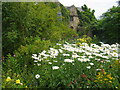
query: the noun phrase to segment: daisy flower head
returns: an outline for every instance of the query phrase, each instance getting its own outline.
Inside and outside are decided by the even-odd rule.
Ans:
[[[90,65],[94,65],[94,63],[90,63]]]
[[[36,79],[40,78],[40,76],[41,75],[37,74],[35,76]]]
[[[60,68],[57,66],[53,66],[52,68],[53,70],[58,69]]]
[[[89,69],[92,67],[90,66],[85,67],[88,69]]]

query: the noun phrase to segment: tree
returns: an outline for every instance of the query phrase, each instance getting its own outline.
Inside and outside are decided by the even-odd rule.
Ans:
[[[78,30],[78,34],[79,32],[81,36],[81,34],[92,34],[93,31],[96,30],[97,19],[95,18],[94,14],[95,10],[92,10],[89,8],[84,4],[81,8],[82,10],[81,11],[77,10],[79,19],[80,19],[80,23],[79,26],[80,28]],[[93,35],[89,35],[91,36]]]
[[[58,15],[58,13],[61,9],[61,7],[58,7],[57,3],[48,3],[40,2],[36,3],[32,2],[13,2],[15,3],[8,2],[4,2],[2,6],[3,6],[2,11],[3,16],[2,20],[3,26],[3,46],[3,55],[5,54],[12,53],[22,45],[30,44],[28,40],[29,40],[30,37],[34,38],[35,37],[39,37],[40,39],[49,40],[52,42],[55,42],[61,39],[68,38],[65,36],[71,36],[72,32],[74,34],[76,33],[66,25],[64,21],[60,21],[61,16],[60,18]],[[71,32],[71,34],[69,33],[67,32]]]
[[[120,11],[120,7],[119,7],[114,6],[111,8],[101,16],[101,19],[100,19],[98,27],[99,27],[99,32],[97,33],[101,33],[99,35],[100,40],[106,42],[107,43],[111,43],[109,44],[114,43],[120,43],[119,39],[120,40],[119,32],[120,34],[120,13],[119,15]]]

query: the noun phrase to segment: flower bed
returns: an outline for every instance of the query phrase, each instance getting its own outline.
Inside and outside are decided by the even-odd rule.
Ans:
[[[120,88],[119,84],[120,80],[119,77],[120,61],[118,58],[118,50],[119,44],[113,44],[111,45],[100,42],[100,45],[95,44],[91,43],[82,43],[76,44],[78,43],[71,44],[67,42],[63,43],[64,44],[57,43],[56,45],[48,49],[50,50],[43,50],[43,51],[39,53],[35,53],[31,56],[33,60],[34,65],[31,70],[27,71],[26,70],[28,69],[24,68],[22,69],[24,70],[14,69],[22,72],[15,71],[13,72],[10,68],[3,76],[3,88],[9,87],[10,88]],[[20,64],[18,64],[12,63],[16,66]],[[12,57],[13,62],[14,61],[14,57]]]

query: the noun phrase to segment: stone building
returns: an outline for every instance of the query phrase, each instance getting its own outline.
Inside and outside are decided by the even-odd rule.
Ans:
[[[69,7],[66,8],[70,11],[70,28],[74,29],[75,31],[77,28],[79,23],[80,23],[77,12],[77,8],[73,5]]]

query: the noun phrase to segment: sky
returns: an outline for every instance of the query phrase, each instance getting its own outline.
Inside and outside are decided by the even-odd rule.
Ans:
[[[58,0],[59,2],[65,6],[68,6],[75,5],[76,7],[80,7],[84,5],[85,4],[89,7],[87,8],[91,8],[93,10],[94,9],[95,10],[95,14],[96,18],[98,18],[99,19],[101,15],[107,11],[109,11],[107,10],[113,7],[113,6],[117,6],[117,1],[119,0]]]

